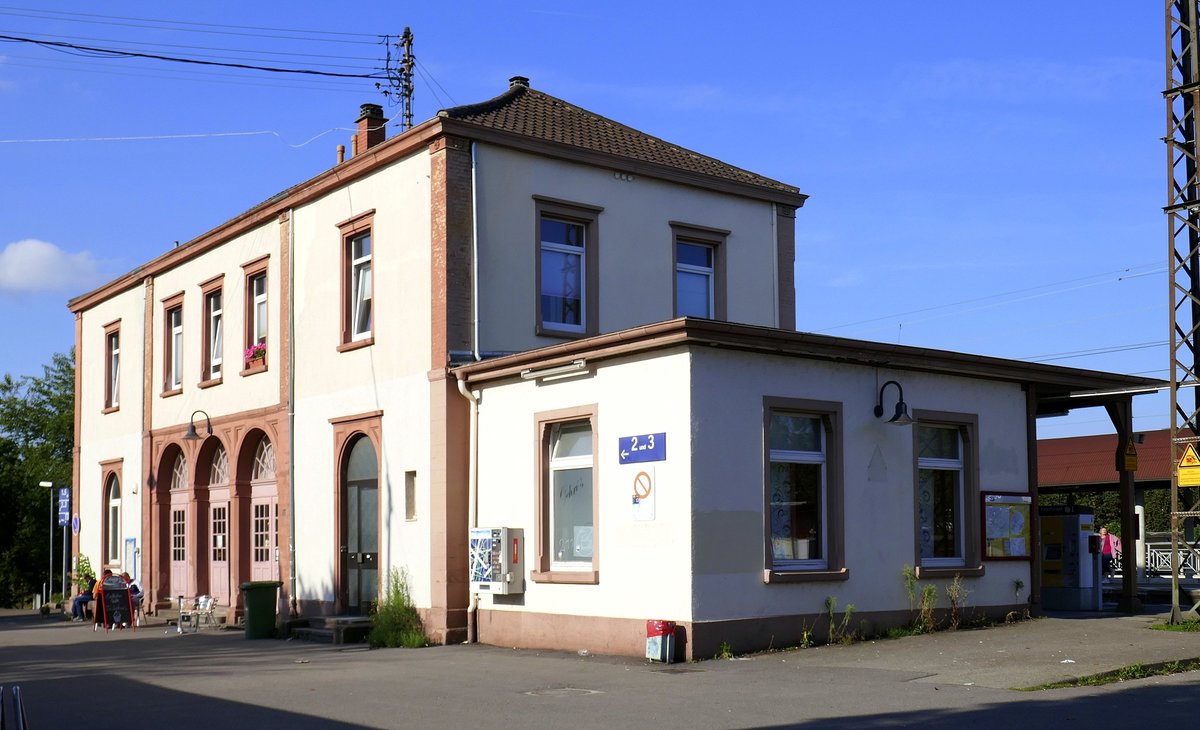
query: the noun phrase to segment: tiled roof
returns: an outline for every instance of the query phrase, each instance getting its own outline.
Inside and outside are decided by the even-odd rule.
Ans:
[[[1063,486],[1117,483],[1119,478],[1116,466],[1117,435],[1114,434],[1039,440],[1037,446],[1039,486]],[[1135,475],[1136,482],[1170,480],[1172,472],[1169,430],[1145,431],[1143,444],[1135,444],[1138,456],[1138,468]]]
[[[514,76],[508,91],[488,101],[441,110],[439,117],[506,132],[529,138],[681,170],[739,183],[797,195],[797,188],[697,153],[636,130],[529,87],[527,78]]]

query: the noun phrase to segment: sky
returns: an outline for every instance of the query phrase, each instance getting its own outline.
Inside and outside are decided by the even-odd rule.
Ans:
[[[569,2],[341,3],[156,3],[112,1],[0,4],[0,146],[0,333],[0,374],[39,375],[52,354],[73,346],[74,324],[66,303],[334,165],[337,144],[348,144],[360,103],[380,103],[390,118],[400,113],[370,79],[256,71],[143,58],[118,58],[29,40],[200,60],[376,76],[385,65],[385,41],[412,27],[417,65],[413,116],[418,124],[446,107],[482,101],[504,92],[512,75],[528,76],[532,87],[655,136],[792,185],[811,197],[796,218],[798,330],[1160,378],[1168,377],[1170,324],[1166,193],[1164,28],[1161,4],[1105,0],[1079,5],[1031,0],[995,3],[804,0],[727,5],[709,2]],[[1087,409],[1037,424],[1042,438],[1113,432],[1103,409]],[[1167,428],[1171,420],[1166,392],[1134,399],[1134,429]]]

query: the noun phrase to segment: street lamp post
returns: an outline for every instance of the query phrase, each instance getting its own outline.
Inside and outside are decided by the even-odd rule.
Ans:
[[[52,589],[53,583],[53,548],[54,544],[53,535],[54,528],[55,506],[53,483],[48,481],[42,481],[38,483],[40,487],[48,488],[50,496],[50,523],[49,546],[49,574],[48,581],[44,590],[44,604],[49,604],[49,594]]]

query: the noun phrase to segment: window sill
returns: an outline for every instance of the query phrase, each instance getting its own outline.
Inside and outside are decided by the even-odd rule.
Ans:
[[[252,375],[267,371],[268,369],[265,360],[261,360],[256,363],[247,364],[241,371],[240,374],[243,377]]]
[[[975,567],[968,567],[964,566],[956,567],[928,567],[918,566],[916,569],[916,575],[918,579],[925,579],[954,578],[955,576],[970,577],[981,577],[985,574],[984,566],[980,565]]]
[[[599,583],[599,571],[562,571],[530,571],[531,582],[540,583],[574,584],[595,585]]]
[[[169,390],[164,390],[161,394],[160,392],[160,397],[164,398],[176,396],[182,394],[182,387]]]
[[[101,412],[103,416],[105,415],[119,411],[119,405],[110,406],[104,407]]]
[[[550,337],[565,339],[583,339],[595,335],[595,332],[574,330],[556,329],[543,324],[535,328],[535,334],[539,336]]]
[[[763,570],[763,583],[777,584],[829,581],[843,581],[849,578],[848,568],[834,569],[818,569],[803,571],[788,571],[768,569]]]
[[[207,380],[202,381],[198,383],[197,387],[202,389],[212,387],[221,384],[223,380],[222,376],[218,376],[218,377]]]
[[[373,345],[375,341],[373,336],[364,339],[350,342],[346,342],[338,345],[336,349],[339,352],[344,352],[351,351],[371,346]]]

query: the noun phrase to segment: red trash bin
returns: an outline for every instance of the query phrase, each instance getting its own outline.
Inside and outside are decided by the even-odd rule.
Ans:
[[[648,620],[646,624],[646,658],[655,661],[669,663],[673,662],[675,651],[675,637],[676,625],[674,621]]]

